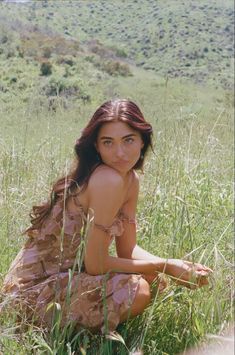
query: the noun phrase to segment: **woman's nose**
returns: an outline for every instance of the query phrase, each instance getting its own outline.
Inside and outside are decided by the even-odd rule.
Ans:
[[[122,146],[120,145],[119,144],[116,148],[116,155],[118,158],[122,158],[124,155],[124,151]]]

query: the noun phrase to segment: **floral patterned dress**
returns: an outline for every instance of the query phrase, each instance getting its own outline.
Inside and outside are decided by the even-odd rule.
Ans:
[[[108,273],[104,275],[93,276],[86,273],[83,262],[84,233],[87,222],[87,217],[79,200],[79,193],[68,196],[77,207],[72,211],[66,208],[62,200],[56,202],[49,216],[44,222],[40,230],[29,231],[27,241],[14,260],[5,278],[2,290],[14,304],[20,306],[26,313],[27,317],[36,323],[51,328],[55,311],[55,305],[59,306],[61,313],[61,326],[72,320],[77,327],[83,326],[95,331],[99,330],[103,331],[115,329],[120,321],[120,315],[128,310],[133,302],[138,286],[141,275],[137,274]],[[99,226],[109,235],[111,241],[122,234],[126,223],[135,223],[120,211],[110,227]]]

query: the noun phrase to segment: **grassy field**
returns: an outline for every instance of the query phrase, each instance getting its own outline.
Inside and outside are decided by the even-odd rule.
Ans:
[[[148,70],[153,70],[161,76],[178,77],[186,77],[199,83],[209,83],[215,86],[232,89],[233,77],[232,73],[234,14],[233,2],[229,0],[203,0],[199,2],[178,0],[174,1],[137,0],[133,1],[117,0],[111,2],[105,1],[49,1],[31,1],[20,6],[4,3],[1,7],[1,22],[17,29],[18,35],[22,36],[29,31],[43,29],[44,35],[59,34],[70,40],[78,40],[81,45],[89,48],[94,47],[94,40],[99,40],[101,47],[99,52],[123,57]],[[31,46],[30,53],[35,52],[35,48]]]
[[[144,173],[140,174],[141,188],[138,209],[138,243],[152,253],[164,257],[184,258],[204,263],[215,270],[209,287],[194,292],[170,283],[164,294],[154,296],[150,306],[144,314],[118,327],[113,339],[92,335],[85,331],[78,334],[69,329],[60,332],[56,327],[51,334],[43,334],[43,330],[32,327],[25,331],[23,324],[16,328],[14,311],[0,317],[0,353],[9,354],[128,354],[140,348],[147,354],[177,354],[207,338],[212,334],[223,333],[233,319],[233,215],[233,94],[229,87],[216,80],[214,87],[208,75],[207,84],[195,82],[192,77],[169,77],[160,72],[135,65],[133,57],[117,57],[107,44],[90,44],[91,37],[84,31],[84,43],[68,42],[66,34],[61,32],[61,28],[70,33],[74,30],[70,25],[71,19],[68,6],[66,12],[60,12],[60,21],[56,20],[58,40],[68,53],[59,52],[59,45],[47,60],[52,64],[52,75],[40,75],[40,65],[45,59],[46,41],[56,36],[47,29],[46,39],[42,30],[28,33],[29,42],[28,46],[14,29],[5,32],[9,39],[4,43],[1,33],[0,76],[0,230],[0,285],[12,260],[26,239],[20,234],[28,225],[31,206],[46,199],[52,182],[67,171],[73,159],[73,144],[93,112],[103,102],[113,97],[123,97],[131,99],[139,105],[147,119],[154,126],[154,153],[150,153],[146,161]],[[44,27],[51,21],[39,22],[52,11],[48,6],[59,9],[58,3],[47,1],[31,8],[30,22],[34,24],[36,20],[31,16],[35,10],[38,27]],[[3,15],[14,16],[16,9],[15,4],[0,4]],[[103,66],[106,60],[128,65],[124,75],[121,66]],[[19,8],[24,27],[27,4]],[[127,43],[122,39],[117,47],[127,51]],[[81,6],[81,19],[85,25],[86,13]],[[225,1],[224,12],[228,13],[231,3]],[[212,7],[220,7],[222,3],[213,1]],[[5,29],[8,25],[5,19],[0,22]],[[173,1],[171,12],[178,6]],[[36,46],[40,37],[42,47]],[[216,62],[215,66],[219,68],[223,63]],[[222,16],[220,21],[224,23],[226,16]],[[102,8],[100,0],[96,6]],[[141,6],[137,0],[133,5]],[[77,14],[75,5],[71,8]],[[122,2],[116,1],[114,7]],[[8,52],[12,47],[12,56]]]

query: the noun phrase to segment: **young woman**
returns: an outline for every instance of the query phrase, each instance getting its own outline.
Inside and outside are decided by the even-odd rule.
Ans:
[[[49,201],[42,206],[34,206],[31,216],[31,227],[27,229],[28,239],[12,264],[4,282],[3,289],[5,293],[11,295],[14,303],[22,306],[30,318],[34,317],[35,322],[50,326],[53,316],[53,303],[57,302],[61,306],[62,318],[62,325],[72,320],[78,327],[83,326],[93,330],[114,330],[119,323],[143,312],[150,302],[150,284],[159,278],[158,273],[165,273],[187,287],[196,288],[208,284],[207,277],[212,270],[205,266],[176,259],[164,259],[153,255],[138,246],[136,242],[136,207],[138,198],[139,182],[136,170],[142,168],[146,152],[151,147],[152,127],[146,121],[136,104],[128,100],[116,99],[105,103],[98,108],[75,144],[76,159],[76,167],[69,175],[57,181],[53,187]],[[109,255],[109,245],[115,237],[117,257]],[[164,283],[159,280],[159,287],[163,289]]]

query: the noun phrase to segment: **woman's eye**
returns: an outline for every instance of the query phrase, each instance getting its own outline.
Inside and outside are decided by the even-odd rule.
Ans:
[[[132,138],[126,138],[125,142],[129,144],[135,141],[134,140],[133,138]]]
[[[102,143],[106,146],[111,146],[112,145],[112,141],[105,141]]]

